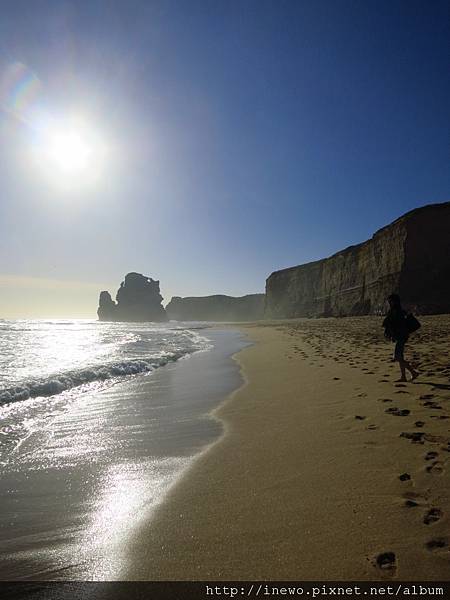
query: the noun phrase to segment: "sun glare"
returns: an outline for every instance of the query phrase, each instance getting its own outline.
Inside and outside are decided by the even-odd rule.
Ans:
[[[48,141],[47,156],[49,161],[53,162],[55,167],[66,173],[75,173],[79,174],[89,168],[90,161],[93,157],[93,147],[75,131],[65,131],[54,134]]]
[[[105,146],[96,132],[83,121],[73,121],[54,123],[47,123],[39,128],[39,134],[33,147],[34,159],[40,169],[52,183],[68,188],[75,189],[98,180],[104,166],[105,158]]]

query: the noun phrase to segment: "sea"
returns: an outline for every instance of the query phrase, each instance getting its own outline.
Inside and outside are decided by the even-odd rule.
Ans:
[[[127,544],[140,524],[151,519],[170,491],[188,472],[196,458],[218,440],[223,432],[223,425],[212,412],[226,396],[242,383],[238,365],[231,357],[249,343],[238,330],[199,323],[110,323],[79,319],[29,320],[0,320],[0,580],[50,579],[111,580],[126,579]]]

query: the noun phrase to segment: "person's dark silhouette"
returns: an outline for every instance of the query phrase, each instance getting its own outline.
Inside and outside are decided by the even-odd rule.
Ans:
[[[406,369],[411,373],[411,380],[414,380],[419,374],[404,357],[404,351],[405,345],[408,340],[409,334],[407,326],[407,314],[402,307],[399,295],[395,294],[391,294],[388,298],[390,308],[383,322],[383,326],[385,330],[385,337],[395,342],[394,357],[394,361],[398,361],[400,367],[401,375],[400,381],[407,381],[406,376]]]

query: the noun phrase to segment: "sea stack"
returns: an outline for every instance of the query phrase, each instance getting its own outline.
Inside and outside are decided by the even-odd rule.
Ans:
[[[151,278],[135,272],[131,272],[126,275],[116,295],[116,302],[113,301],[108,291],[103,291],[100,293],[99,306],[97,313],[100,321],[156,322],[163,322],[168,320],[166,312],[161,303],[163,298],[160,293],[159,281],[156,281]]]
[[[400,294],[404,307],[419,314],[437,314],[450,312],[450,202],[421,207],[409,212],[375,233],[371,239],[360,244],[349,247],[325,259],[273,272],[266,281],[266,318],[325,317],[378,314],[383,311],[386,297],[393,292]]]

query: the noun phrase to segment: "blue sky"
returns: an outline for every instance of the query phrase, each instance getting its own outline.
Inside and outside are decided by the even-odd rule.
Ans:
[[[450,10],[448,2],[404,0],[228,1],[43,1],[3,0],[0,24],[0,71],[19,61],[39,80],[39,93],[30,102],[52,114],[81,111],[113,150],[101,178],[92,189],[70,181],[69,190],[56,188],[31,167],[28,148],[33,144],[32,126],[6,109],[0,114],[0,316],[95,316],[98,290],[105,287],[114,293],[125,273],[134,270],[161,280],[162,295],[243,294],[264,291],[265,278],[274,270],[321,258],[368,238],[378,229],[416,206],[449,200]]]

